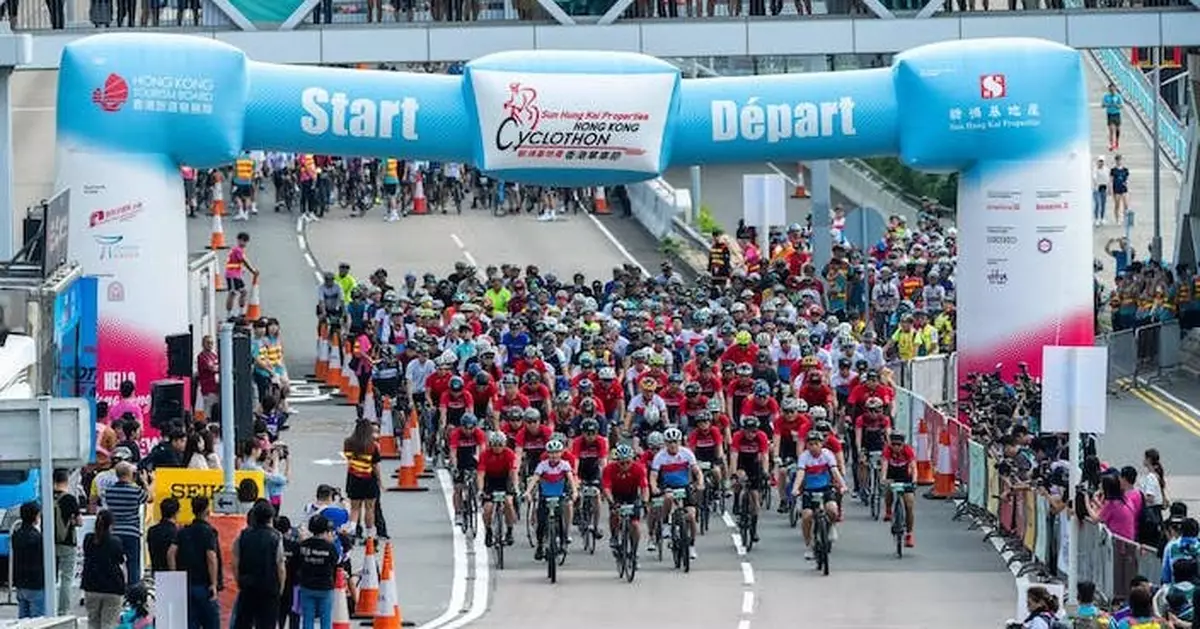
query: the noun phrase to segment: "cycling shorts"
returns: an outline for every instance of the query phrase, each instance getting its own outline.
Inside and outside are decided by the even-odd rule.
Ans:
[[[502,492],[510,494],[514,494],[514,489],[511,485],[510,480],[510,476],[506,474],[502,476],[493,476],[485,475],[482,491],[485,495],[490,495],[498,492]]]
[[[616,507],[623,505],[634,505],[635,509],[631,519],[635,521],[640,520],[644,508],[640,501],[640,495],[636,492],[632,493],[613,493],[613,499],[614,507],[611,509],[614,516],[618,515],[618,511]]]
[[[664,494],[672,491],[676,489],[686,489],[687,491],[684,501],[684,506],[689,507],[696,507],[695,501],[693,498],[695,491],[690,486],[686,487],[673,487],[666,485],[660,485],[660,489],[662,489]]]
[[[837,501],[837,493],[832,486],[823,489],[815,490],[804,489],[801,496],[802,510],[814,510],[819,508],[823,504]],[[814,500],[815,494],[821,494],[820,505]]]
[[[913,478],[909,475],[907,466],[903,467],[897,467],[888,465],[886,469],[885,476],[886,480],[890,483],[905,483],[909,484],[913,483]]]

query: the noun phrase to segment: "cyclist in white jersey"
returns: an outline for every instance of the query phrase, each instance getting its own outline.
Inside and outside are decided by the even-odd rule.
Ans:
[[[885,364],[885,355],[882,347],[876,344],[877,337],[874,331],[867,330],[863,333],[861,342],[856,349],[854,355],[854,359],[856,362],[860,360],[865,361],[870,369],[881,369]]]
[[[695,496],[703,495],[705,480],[697,460],[691,450],[681,445],[683,437],[682,433],[677,427],[669,427],[663,434],[666,446],[657,453],[651,461],[650,484],[652,495],[663,495],[664,500],[663,511],[664,516],[663,533],[663,540],[670,538],[670,526],[666,522],[674,507],[673,497],[664,490],[679,489],[689,489],[684,504],[686,509],[692,543],[689,549],[690,559],[696,559],[697,555],[694,544],[698,532],[696,519]],[[697,494],[691,492],[694,483]]]

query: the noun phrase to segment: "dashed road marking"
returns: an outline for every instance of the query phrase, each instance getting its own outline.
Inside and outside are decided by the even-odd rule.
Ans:
[[[753,614],[755,601],[755,592],[747,590],[743,592],[743,599],[741,613],[745,615]]]
[[[743,585],[749,586],[753,586],[755,582],[755,577],[752,565],[748,562],[743,561],[741,564],[741,569],[743,577]]]

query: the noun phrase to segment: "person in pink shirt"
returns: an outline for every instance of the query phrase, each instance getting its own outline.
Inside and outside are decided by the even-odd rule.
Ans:
[[[127,413],[132,414],[135,419],[140,423],[144,425],[144,412],[142,408],[133,397],[136,388],[134,383],[130,380],[125,380],[120,383],[119,391],[120,399],[109,407],[108,416],[112,418],[120,418]]]
[[[1112,533],[1117,536],[1131,541],[1136,539],[1138,511],[1133,503],[1126,495],[1122,488],[1119,476],[1115,474],[1105,474],[1101,480],[1101,492],[1088,501],[1088,510],[1090,518],[1104,525]]]

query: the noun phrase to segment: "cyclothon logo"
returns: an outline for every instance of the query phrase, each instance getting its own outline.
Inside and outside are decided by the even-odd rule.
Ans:
[[[140,253],[140,248],[136,245],[126,244],[124,235],[97,235],[92,237],[97,244],[99,249],[99,259],[103,261],[108,260],[127,260],[139,258]]]
[[[979,81],[981,98],[987,100],[1002,98],[1006,97],[1007,93],[1006,76],[1003,74],[987,74],[980,77]]]
[[[625,157],[643,156],[647,151],[636,146],[624,145],[623,140],[636,140],[643,124],[650,120],[650,114],[644,111],[618,112],[604,110],[560,109],[543,109],[539,104],[539,93],[536,88],[520,82],[508,84],[508,98],[502,105],[503,117],[497,128],[494,143],[497,150],[514,154],[518,157],[570,161],[618,161]]]
[[[141,213],[143,209],[143,204],[139,201],[135,201],[110,209],[93,211],[89,216],[89,227],[93,228],[114,223],[129,221]]]
[[[96,88],[92,94],[92,102],[100,107],[103,112],[112,113],[119,111],[129,98],[129,85],[123,77],[115,73],[110,73],[106,79],[102,87]]]

